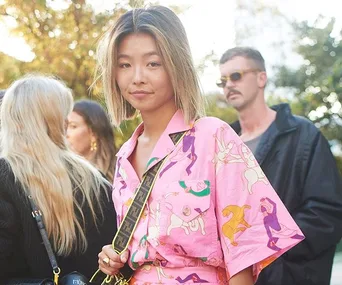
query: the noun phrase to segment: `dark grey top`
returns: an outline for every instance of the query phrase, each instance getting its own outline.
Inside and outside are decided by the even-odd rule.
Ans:
[[[247,147],[251,150],[254,155],[255,153],[257,148],[263,134],[261,134],[261,135],[251,140],[247,141],[244,142],[245,145],[247,145]]]

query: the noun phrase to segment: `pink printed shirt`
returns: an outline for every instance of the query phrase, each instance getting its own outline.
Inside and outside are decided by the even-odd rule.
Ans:
[[[173,284],[194,283],[227,284],[230,277],[249,266],[253,266],[254,281],[262,269],[305,238],[272,187],[250,151],[228,124],[216,118],[208,117],[201,118],[191,125],[185,125],[182,111],[177,111],[157,143],[148,162],[147,170],[166,156],[144,211],[128,248],[130,252],[129,265],[136,270],[130,284]],[[132,201],[133,195],[140,182],[138,177],[128,159],[134,149],[139,135],[142,131],[144,125],[140,125],[129,140],[121,148],[117,155],[118,159],[114,184],[113,199],[120,223]],[[169,135],[183,131],[187,132],[176,147]]]

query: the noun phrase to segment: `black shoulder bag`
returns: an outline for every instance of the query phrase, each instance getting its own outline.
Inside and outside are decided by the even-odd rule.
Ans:
[[[89,285],[89,280],[85,276],[75,271],[68,274],[63,277],[59,280],[59,276],[62,270],[59,267],[47,234],[43,220],[41,211],[37,207],[34,202],[31,196],[28,196],[30,203],[32,211],[32,215],[35,219],[43,241],[46,250],[50,261],[54,278],[52,279],[21,278],[16,279],[12,279],[5,281],[1,285],[71,285],[76,284]]]

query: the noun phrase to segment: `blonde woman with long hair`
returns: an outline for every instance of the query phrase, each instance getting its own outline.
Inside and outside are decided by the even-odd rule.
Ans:
[[[97,255],[103,244],[109,242],[116,230],[116,218],[110,198],[110,189],[100,173],[91,164],[68,149],[65,136],[67,117],[73,107],[72,93],[62,81],[47,76],[30,75],[16,81],[7,90],[1,106],[1,150],[0,169],[0,280],[11,278],[52,278],[52,269],[36,223],[32,216],[28,196],[30,196],[42,214],[49,239],[63,275],[76,270],[89,277],[97,267]]]
[[[116,125],[140,112],[143,122],[118,152],[113,194],[113,200],[125,234],[129,235],[126,226],[134,215],[123,218],[132,208],[136,210],[139,201],[132,201],[136,192],[140,199],[139,186],[143,179],[152,180],[150,170],[156,177],[141,217],[134,228],[128,247],[130,254],[122,249],[121,255],[117,254],[110,245],[104,246],[99,255],[100,270],[108,275],[115,275],[126,260],[135,271],[130,284],[165,284],[198,283],[241,285],[252,285],[262,269],[303,239],[301,232],[267,180],[255,180],[255,170],[259,171],[256,161],[251,170],[245,160],[244,155],[250,154],[234,131],[224,122],[216,118],[205,117],[199,84],[184,27],[177,16],[169,8],[158,6],[144,9],[135,9],[122,15],[105,36],[98,49],[99,71],[103,79],[104,91],[111,116]],[[291,230],[292,235],[281,236],[280,226]],[[254,179],[250,190],[245,183],[248,178]],[[154,169],[161,164],[159,173]]]

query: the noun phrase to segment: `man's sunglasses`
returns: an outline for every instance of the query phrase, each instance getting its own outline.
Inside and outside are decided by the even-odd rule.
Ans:
[[[258,69],[248,69],[246,70],[240,71],[236,71],[232,73],[227,76],[222,76],[216,83],[217,86],[221,88],[224,88],[226,85],[227,81],[236,82],[242,79],[243,75],[244,75],[248,73],[261,71]]]

